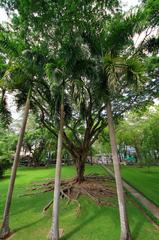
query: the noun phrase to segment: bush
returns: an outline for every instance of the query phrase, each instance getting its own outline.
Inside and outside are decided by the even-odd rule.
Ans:
[[[2,177],[6,169],[10,167],[11,165],[10,157],[12,157],[7,155],[3,155],[1,156],[0,157],[0,179]]]
[[[2,128],[0,128],[1,139],[0,140],[0,177],[2,177],[6,169],[10,167],[12,162],[13,155],[15,151],[16,145],[17,136],[13,133],[11,133],[8,131]]]

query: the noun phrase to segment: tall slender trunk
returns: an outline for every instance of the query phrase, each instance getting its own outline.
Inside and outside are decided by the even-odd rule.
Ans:
[[[135,145],[135,149],[138,162],[142,161],[141,160],[141,156],[140,152],[139,147]]]
[[[107,109],[108,123],[110,140],[111,144],[112,154],[114,169],[115,178],[117,190],[118,201],[120,218],[121,232],[120,240],[131,240],[131,236],[130,234],[128,220],[126,211],[126,207],[125,202],[124,193],[121,175],[120,170],[120,166],[117,151],[117,147],[115,135],[115,130],[114,130],[112,113],[111,106],[111,102],[108,102],[107,105]]]
[[[28,95],[25,106],[24,115],[21,128],[20,130],[19,137],[16,148],[16,151],[13,163],[10,180],[7,196],[4,211],[3,220],[0,232],[0,239],[4,239],[6,236],[10,234],[9,219],[10,210],[12,198],[14,187],[15,180],[16,176],[17,169],[19,161],[20,153],[24,135],[27,121],[30,107],[30,99],[31,89],[28,94]]]
[[[61,107],[60,125],[60,128],[58,136],[58,141],[57,154],[56,163],[55,180],[54,194],[53,209],[53,219],[52,226],[49,237],[50,240],[59,240],[59,207],[60,191],[61,173],[62,152],[63,139],[63,135],[64,117],[64,106],[62,102]]]
[[[142,163],[140,150],[138,146],[136,145],[135,144],[135,149],[136,153],[137,161],[138,162],[140,167],[143,167],[143,163]]]

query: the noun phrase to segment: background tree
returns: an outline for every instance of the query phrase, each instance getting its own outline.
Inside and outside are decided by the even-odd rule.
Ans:
[[[23,95],[23,101],[26,101],[25,106],[24,115],[20,132],[13,164],[8,192],[6,200],[2,225],[0,235],[2,239],[10,234],[9,221],[9,216],[12,197],[13,192],[17,169],[19,161],[20,152],[24,135],[26,125],[28,117],[30,106],[31,89],[32,87],[31,83],[33,82],[35,76],[32,70],[37,71],[34,64],[34,68],[33,66],[33,56],[31,51],[24,51],[23,41],[16,42],[17,38],[12,38],[12,33],[7,35],[5,29],[3,34],[1,34],[1,48],[5,54],[7,53],[8,60],[8,65],[5,73],[1,80],[4,87],[13,90],[19,90]]]
[[[135,148],[137,160],[141,163],[141,149],[144,136],[143,133],[143,127],[145,119],[141,119],[141,115],[133,114],[127,114],[127,120],[124,120],[118,125],[117,130],[117,137],[119,144],[121,144],[123,143],[128,146],[129,145],[134,147]]]
[[[147,26],[147,21],[140,25],[138,20],[141,20],[142,10],[130,16],[123,16],[120,11],[118,1],[90,1],[89,3],[84,1],[44,1],[25,1],[21,0],[5,1],[1,0],[1,5],[5,7],[9,13],[14,13],[12,20],[12,26],[14,30],[14,34],[23,42],[20,53],[24,50],[29,49],[27,52],[34,60],[35,65],[30,67],[27,56],[21,68],[23,71],[23,80],[27,75],[29,69],[35,80],[32,89],[31,109],[36,113],[38,118],[49,131],[57,138],[58,128],[56,124],[56,118],[60,116],[55,114],[56,103],[52,84],[44,70],[53,64],[56,58],[65,59],[68,72],[66,79],[70,79],[66,87],[66,91],[69,95],[68,102],[70,99],[72,110],[72,116],[64,131],[64,146],[68,149],[71,154],[77,169],[77,182],[84,181],[84,171],[86,159],[91,146],[95,141],[102,130],[106,127],[107,123],[105,119],[106,114],[104,110],[108,105],[109,121],[109,126],[112,132],[111,136],[115,137],[112,125],[112,116],[110,102],[113,107],[113,117],[117,118],[130,108],[143,105],[152,99],[158,86],[157,81],[149,81],[145,83],[144,87],[137,91],[129,85],[127,79],[131,82],[137,82],[138,78],[134,78],[136,70],[136,63],[131,55],[137,55],[140,51],[140,56],[145,57],[144,52],[141,47],[144,41],[140,45],[137,50],[133,43],[133,37],[135,33],[141,33]],[[17,97],[18,101],[18,105],[23,103],[26,98],[30,84],[22,86],[20,80]],[[101,94],[106,99],[97,98],[95,87],[95,78],[99,84],[104,84],[104,94],[101,87]],[[120,79],[120,88],[116,91],[111,91],[111,87],[108,83],[108,78],[112,85],[116,85],[116,80]],[[15,79],[17,68],[13,60],[8,63],[15,67],[14,72],[9,79]],[[127,223],[125,222],[126,229],[124,238],[129,238],[129,233]],[[65,114],[70,105],[65,101]],[[119,168],[117,172],[121,183]],[[112,145],[116,145],[114,138]],[[117,153],[116,158],[117,163]]]
[[[109,135],[108,128],[104,128],[102,132],[98,137],[98,138],[92,146],[93,151],[93,155],[101,153],[102,155],[102,153],[107,154],[111,153],[111,149]]]
[[[17,4],[17,1],[12,1],[9,5],[8,1],[2,1],[3,6],[10,12],[17,10],[19,14],[14,14],[13,19],[14,26],[19,35],[23,37],[31,45],[35,45],[43,58],[47,56],[46,62],[50,65],[53,61],[54,57],[61,55],[61,51],[69,66],[68,78],[78,79],[79,85],[74,88],[77,88],[80,94],[78,105],[80,106],[76,106],[77,102],[74,97],[74,104],[72,104],[74,113],[71,121],[64,135],[64,144],[69,150],[76,165],[77,171],[81,176],[79,181],[83,180],[84,167],[84,163],[88,153],[89,148],[98,137],[98,135],[106,125],[103,120],[104,115],[102,111],[104,107],[101,102],[95,106],[96,101],[92,104],[89,98],[94,95],[92,84],[92,80],[99,75],[98,68],[101,57],[105,51],[109,52],[115,49],[120,49],[122,44],[131,44],[131,50],[136,51],[133,46],[132,35],[136,33],[131,31],[142,31],[145,27],[144,23],[140,28],[135,24],[141,20],[141,14],[132,14],[130,18],[124,16],[120,13],[118,1],[108,2],[104,3],[98,1],[95,5],[93,0],[86,4],[85,1],[72,3],[69,0],[64,2],[45,1],[45,7],[42,0],[37,3],[32,2],[29,6],[26,2],[22,4]],[[45,126],[50,129],[57,139],[57,130],[52,119],[52,109],[53,103],[51,99],[50,83],[47,80],[43,73],[43,77],[41,83],[38,87],[38,91],[32,103],[39,111],[39,117]],[[116,109],[118,113],[124,112],[124,106],[140,105],[146,101],[146,96],[151,99],[155,89],[151,90],[157,82],[152,83],[145,87],[145,92],[136,95],[129,90],[123,94],[122,99],[119,95],[118,101],[114,99],[113,105],[116,105]],[[121,29],[124,34],[121,43],[117,42]],[[80,110],[81,113],[86,111],[86,116],[75,114]],[[81,131],[80,135],[75,133],[75,128]],[[102,43],[103,39],[107,39],[107,45]],[[119,106],[119,98],[121,111],[118,112]],[[87,94],[89,97],[82,97]],[[139,98],[145,94],[144,98]],[[78,128],[75,127],[78,122]],[[68,88],[73,89],[70,85]],[[81,134],[86,137],[81,137]],[[73,137],[73,142],[70,136]],[[47,26],[48,31],[45,30]],[[79,116],[80,121],[77,120]],[[37,39],[39,40],[37,45]],[[83,85],[82,89],[80,85]]]
[[[55,150],[56,140],[53,139],[49,132],[45,129],[41,129],[41,127],[39,126],[34,127],[36,128],[30,129],[29,130],[28,126],[24,137],[22,148],[23,146],[23,150],[25,153],[24,160],[26,159],[28,166],[42,166],[51,164],[55,158],[56,152]]]
[[[3,124],[1,125],[0,126],[0,133],[1,137],[0,142],[0,177],[2,177],[4,173],[5,170],[11,166],[16,144],[17,137],[14,133],[9,131],[9,130],[4,128]]]
[[[55,89],[54,90],[58,92],[59,98],[59,102],[56,103],[57,105],[57,109],[59,113],[59,131],[58,135],[57,154],[56,161],[55,180],[54,188],[53,207],[52,227],[49,235],[49,239],[54,240],[58,240],[59,238],[59,208],[60,192],[61,176],[62,158],[63,138],[64,118],[66,117],[65,114],[64,109],[65,83],[65,67],[61,65],[61,62],[57,62],[56,65],[55,70],[53,67],[54,75],[55,79],[52,79],[52,81],[55,81],[55,84],[52,83]],[[54,100],[57,101],[57,100],[58,99]],[[59,103],[60,106],[58,106]]]
[[[154,164],[158,162],[158,107],[153,106],[155,105],[151,105],[144,111],[136,112],[132,112],[128,113],[126,119],[125,119],[118,124],[116,128],[117,134],[118,143],[121,144],[123,143],[134,147],[139,161],[139,164],[145,164],[150,165]]]

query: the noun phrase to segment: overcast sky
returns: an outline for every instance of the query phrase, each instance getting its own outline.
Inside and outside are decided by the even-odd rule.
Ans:
[[[4,9],[0,8],[0,23],[4,21],[7,21],[8,19],[7,15]]]

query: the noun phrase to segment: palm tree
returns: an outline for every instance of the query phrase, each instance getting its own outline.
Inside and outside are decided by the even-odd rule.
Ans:
[[[50,85],[54,100],[55,108],[54,112],[55,116],[54,117],[56,120],[58,115],[59,117],[59,122],[58,120],[59,128],[58,136],[57,149],[56,163],[55,174],[54,192],[53,201],[53,207],[52,222],[52,226],[49,235],[49,239],[52,240],[58,240],[59,238],[59,206],[60,194],[61,174],[62,158],[63,138],[64,117],[64,87],[65,83],[64,78],[65,78],[64,73],[64,69],[63,62],[60,60],[54,60],[54,63],[50,64],[52,63],[46,65],[46,73],[48,77],[48,81],[50,81]],[[53,77],[52,75],[53,72]]]
[[[58,240],[59,238],[59,207],[60,189],[61,173],[62,155],[63,137],[64,116],[64,108],[63,97],[62,97],[60,109],[60,127],[58,135],[57,155],[56,162],[55,178],[54,193],[53,210],[53,219],[51,231],[50,238],[52,240]]]
[[[24,114],[22,123],[21,127],[17,144],[16,149],[16,151],[13,163],[10,180],[7,196],[5,205],[3,219],[0,235],[0,239],[4,239],[5,237],[9,236],[10,232],[9,221],[9,217],[11,204],[13,192],[16,175],[18,165],[19,161],[20,153],[24,135],[27,121],[30,107],[30,105],[31,89],[28,94],[25,106]]]
[[[114,127],[113,120],[112,108],[111,99],[111,95],[118,91],[117,87],[122,86],[122,88],[135,86],[136,87],[140,80],[143,72],[143,68],[141,62],[136,58],[131,58],[127,59],[123,57],[114,57],[111,55],[106,55],[104,59],[104,70],[106,79],[107,93],[108,94],[106,108],[107,113],[108,125],[112,154],[115,178],[117,191],[119,210],[120,215],[121,233],[120,240],[131,240],[131,236],[129,228],[128,220],[127,216],[123,186],[120,170],[120,161],[118,155],[117,146]]]
[[[12,120],[11,113],[8,108],[7,103],[6,89],[2,87],[1,91],[0,104],[0,120],[1,122],[5,128],[9,127],[10,124]]]
[[[32,91],[32,87],[31,85],[34,77],[33,76],[33,62],[34,58],[30,59],[30,57],[32,54],[29,50],[25,50],[20,57],[17,57],[11,60],[8,65],[8,68],[5,73],[2,79],[4,81],[2,81],[5,87],[7,87],[12,90],[12,91],[16,89],[21,91],[24,86],[24,91],[28,91],[27,97],[26,99],[24,112],[23,119],[21,127],[17,144],[16,149],[15,155],[12,168],[9,186],[4,210],[2,225],[0,231],[0,239],[4,239],[5,237],[10,235],[9,218],[10,214],[10,210],[15,180],[19,161],[20,153],[21,149],[24,135],[27,121],[30,107],[30,100]]]
[[[7,92],[5,88],[1,82],[0,80],[0,120],[2,123],[4,127],[8,127],[10,124],[12,120],[11,113],[8,108],[7,105],[7,99],[6,94]],[[2,55],[0,55],[0,79],[3,78],[4,73],[5,74],[7,67],[7,65],[5,57]]]
[[[111,145],[113,162],[115,178],[117,191],[118,200],[120,217],[121,231],[121,233],[120,240],[131,240],[131,238],[128,221],[126,209],[124,193],[121,175],[120,170],[120,161],[118,155],[116,140],[112,114],[111,103],[112,102],[108,101],[107,106],[107,110],[108,124],[110,140]]]

